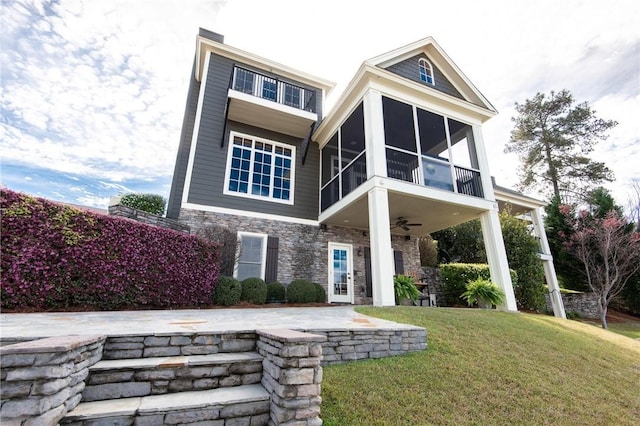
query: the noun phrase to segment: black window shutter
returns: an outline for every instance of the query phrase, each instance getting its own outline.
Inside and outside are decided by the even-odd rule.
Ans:
[[[403,275],[404,273],[404,268],[403,255],[402,251],[398,251],[394,250],[394,257],[395,271],[396,275]]]
[[[366,297],[372,297],[372,282],[371,259],[371,252],[369,247],[364,247],[365,273],[365,281]]]
[[[277,281],[278,263],[279,237],[268,236],[267,243],[266,263],[265,268],[265,282],[268,283]]]

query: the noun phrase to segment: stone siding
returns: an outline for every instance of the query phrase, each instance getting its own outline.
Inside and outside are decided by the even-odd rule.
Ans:
[[[599,319],[600,317],[597,299],[596,295],[593,293],[561,293],[564,308],[566,313],[576,312],[583,318],[592,319]],[[549,294],[545,294],[546,306],[547,311],[551,311],[553,310]]]
[[[36,425],[55,425],[70,411],[79,404],[89,368],[101,359],[103,345],[105,340],[105,336],[68,336],[64,337],[54,337],[0,347],[0,356],[2,367],[1,380],[2,398],[1,402],[0,423],[18,425],[25,423]]]
[[[353,245],[354,291],[355,304],[372,304],[372,298],[366,296],[366,285],[364,248],[370,245],[368,234],[361,230],[343,227],[329,226],[324,230],[318,226],[224,214],[187,209],[181,209],[179,221],[190,228],[192,233],[196,233],[198,229],[210,226],[222,226],[233,230],[266,234],[279,238],[278,281],[286,285],[294,279],[304,279],[321,284],[327,291],[328,287],[328,243],[333,242]],[[417,270],[421,267],[417,238],[406,240],[404,236],[393,235],[391,240],[394,250],[403,251],[404,271]]]
[[[323,425],[320,416],[322,372],[321,362],[322,356],[322,342],[326,341],[326,336],[300,332],[291,330],[258,330],[259,340],[257,344],[259,352],[264,358],[262,384],[271,397],[270,406],[270,424],[277,425]]]

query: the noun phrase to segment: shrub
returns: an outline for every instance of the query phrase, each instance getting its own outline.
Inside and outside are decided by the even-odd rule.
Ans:
[[[166,199],[160,195],[154,194],[147,194],[129,193],[122,196],[120,200],[121,205],[129,207],[162,217],[165,211]]]
[[[242,291],[241,296],[241,300],[254,304],[263,304],[266,302],[267,294],[267,286],[265,282],[260,278],[247,278],[241,282]]]
[[[267,302],[277,303],[286,301],[286,289],[284,285],[279,282],[272,282],[267,285]]]
[[[194,236],[132,221],[128,219],[89,212],[0,188],[1,221],[0,238],[2,253],[0,270],[1,308],[46,310],[75,308],[105,310],[138,307],[154,308],[179,307],[191,307],[210,304],[213,290],[218,279],[218,250],[216,245]]]
[[[436,267],[438,263],[438,244],[429,234],[427,236],[419,238],[418,242],[419,248],[420,258],[420,262],[421,266],[426,267]]]
[[[297,279],[292,281],[287,288],[287,301],[290,303],[311,303],[315,302],[316,298],[316,288],[312,282],[305,280],[301,279]]]
[[[394,291],[396,303],[397,305],[403,299],[407,299],[415,302],[419,298],[420,293],[415,285],[413,277],[404,275],[395,275],[394,278]]]
[[[242,287],[239,281],[232,277],[223,276],[219,278],[217,286],[213,293],[213,302],[217,305],[225,306],[236,305],[240,300],[242,292]]]
[[[462,298],[467,301],[468,305],[471,306],[477,302],[480,307],[490,307],[493,305],[499,305],[504,301],[505,295],[497,286],[490,281],[482,278],[478,278],[466,284],[466,291],[462,294]]]
[[[317,283],[313,283],[315,287],[316,293],[315,303],[325,303],[327,300],[327,295],[325,290],[324,287]]]
[[[489,268],[487,264],[469,264],[452,263],[448,264],[443,264],[439,266],[441,273],[443,284],[443,292],[444,304],[448,306],[454,306],[459,304],[463,293],[466,291],[466,284],[479,278],[491,280]],[[518,277],[514,270],[510,270],[513,287],[517,289]]]

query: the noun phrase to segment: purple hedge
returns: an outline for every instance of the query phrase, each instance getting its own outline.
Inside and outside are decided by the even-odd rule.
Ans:
[[[150,309],[188,307],[211,304],[211,297],[219,272],[219,246],[198,237],[139,223],[126,219],[88,212],[1,188],[1,227],[0,231],[1,263],[0,269],[1,307],[5,309],[49,310],[75,308],[106,310],[137,307]]]

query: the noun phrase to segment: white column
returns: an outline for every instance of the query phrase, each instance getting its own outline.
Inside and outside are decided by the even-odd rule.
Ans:
[[[382,103],[382,96],[380,92],[375,90],[370,89],[363,97],[363,106],[365,141],[367,169],[367,179],[376,176],[387,177],[387,171],[384,131],[384,123]]]
[[[509,269],[497,208],[496,209],[485,212],[480,215],[480,219],[486,254],[489,266],[492,281],[502,289],[506,297],[503,305],[498,308],[510,311],[517,311],[517,306]]]
[[[369,224],[371,259],[372,289],[374,306],[391,306],[395,305],[395,301],[393,277],[393,252],[391,242],[389,209],[388,204],[388,193],[386,188],[382,187],[375,187],[368,192]]]
[[[536,208],[530,211],[534,229],[534,233],[539,239],[541,254],[545,276],[549,291],[549,294],[553,310],[555,316],[561,318],[566,319],[566,315],[554,266],[553,259],[546,235],[540,210],[540,208]]]

